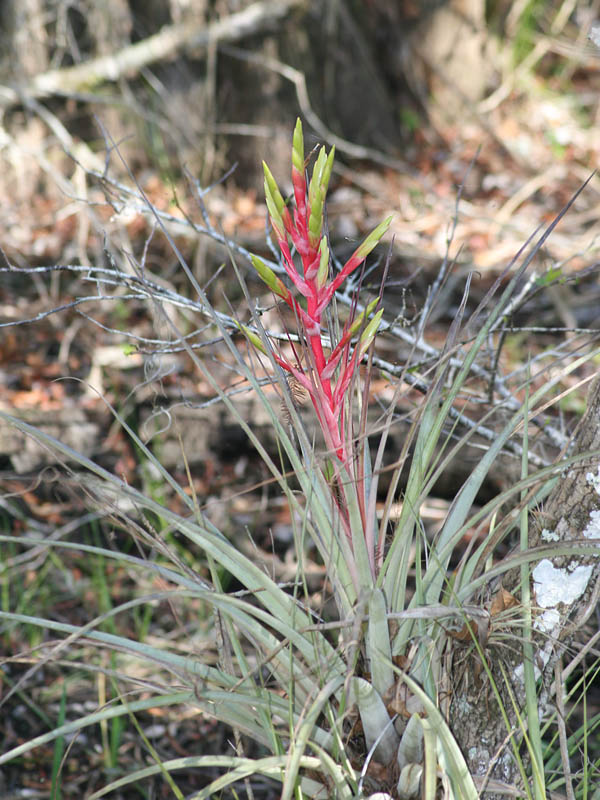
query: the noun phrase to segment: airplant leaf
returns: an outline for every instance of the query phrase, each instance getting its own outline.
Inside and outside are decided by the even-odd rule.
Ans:
[[[369,614],[366,641],[367,656],[370,669],[372,684],[382,697],[395,682],[390,643],[390,638],[385,597],[381,589],[374,588],[369,601],[368,612]]]
[[[424,756],[423,745],[423,730],[418,713],[413,713],[410,718],[402,735],[398,750],[397,759],[399,769],[402,770],[407,764],[422,764]]]
[[[478,800],[479,796],[468,767],[458,745],[437,705],[417,683],[404,673],[400,673],[401,680],[405,682],[412,693],[416,695],[421,701],[428,717],[426,725],[428,729],[434,731],[444,756],[450,781],[456,797],[462,800]]]
[[[381,697],[371,684],[365,679],[358,677],[353,677],[350,684],[351,688],[351,702],[357,704],[368,750],[374,749],[376,760],[383,764],[388,764],[395,758],[399,742],[399,738]]]

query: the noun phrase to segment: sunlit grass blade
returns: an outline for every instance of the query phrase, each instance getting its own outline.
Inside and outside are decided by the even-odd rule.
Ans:
[[[526,563],[521,566],[521,601],[523,612],[523,661],[528,738],[533,769],[533,787],[535,800],[545,800],[543,756],[540,729],[538,699],[536,688],[535,665],[532,637],[532,600],[530,586],[530,566]],[[529,441],[528,436],[529,414],[529,386],[527,384],[522,408],[523,416],[523,444],[521,470],[521,479],[526,480],[529,471],[528,462]],[[520,547],[522,552],[529,550],[529,537],[528,533],[529,511],[526,501],[527,494],[524,490],[521,497],[523,505],[520,516]]]
[[[295,731],[289,746],[285,770],[285,776],[282,789],[281,800],[291,800],[296,788],[302,761],[309,742],[313,738],[316,721],[321,714],[325,705],[331,698],[343,685],[345,676],[338,675],[327,683],[318,693],[313,701],[309,700],[310,704],[306,710],[302,712],[299,725]]]
[[[61,787],[61,779],[60,772],[63,756],[65,749],[65,740],[64,735],[56,738],[54,745],[53,753],[51,779],[51,789],[50,800],[61,800],[62,796]],[[59,711],[57,722],[57,726],[60,727],[64,724],[66,716],[66,703],[67,699],[66,684],[63,682]]]
[[[148,698],[130,702],[128,708],[122,705],[109,707],[64,724],[46,733],[33,738],[10,750],[0,754],[0,765],[8,762],[36,748],[77,732],[86,727],[98,724],[103,720],[110,720],[117,716],[127,715],[129,711],[138,712],[173,705],[193,703],[193,692],[176,692],[158,697]]]

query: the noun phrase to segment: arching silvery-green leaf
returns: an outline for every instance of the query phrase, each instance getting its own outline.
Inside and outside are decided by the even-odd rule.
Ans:
[[[351,702],[357,704],[368,750],[374,749],[374,754],[377,761],[383,764],[388,764],[396,755],[399,743],[399,739],[382,699],[378,693],[369,682],[362,678],[354,677],[351,681]]]

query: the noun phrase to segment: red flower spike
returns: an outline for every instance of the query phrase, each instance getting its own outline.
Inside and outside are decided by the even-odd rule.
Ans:
[[[325,357],[322,335],[323,315],[335,292],[349,275],[360,265],[382,237],[391,222],[391,217],[374,229],[355,251],[337,276],[330,280],[328,239],[323,235],[324,205],[333,164],[334,149],[328,155],[322,147],[314,164],[308,187],[305,175],[304,148],[302,126],[299,119],[294,130],[292,153],[292,177],[295,205],[293,213],[287,208],[270,170],[265,164],[265,193],[268,210],[282,256],[282,261],[289,279],[305,301],[304,308],[282,282],[262,261],[253,259],[257,272],[273,292],[284,300],[297,316],[306,347],[310,350],[305,361],[311,365],[310,375],[290,362],[279,352],[274,352],[275,361],[308,391],[327,446],[344,465],[352,463],[347,451],[346,424],[346,394],[358,363],[372,342],[381,319],[381,310],[369,319],[379,301],[375,300],[360,314],[346,323],[339,341],[331,350],[329,357]],[[302,264],[301,271],[294,262],[288,241],[288,235]],[[260,338],[244,329],[255,346],[264,351]],[[355,334],[361,337],[352,352],[350,343]],[[334,386],[334,373],[340,371]]]

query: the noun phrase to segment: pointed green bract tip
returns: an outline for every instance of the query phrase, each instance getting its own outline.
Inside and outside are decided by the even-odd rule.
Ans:
[[[302,174],[304,170],[304,145],[302,124],[300,118],[297,118],[296,124],[293,136],[292,163],[295,168]]]
[[[322,237],[319,247],[320,253],[320,262],[316,278],[317,288],[322,289],[326,282],[328,277],[329,267],[329,249],[326,237]]]
[[[361,336],[359,346],[359,356],[361,359],[375,337],[378,328],[380,324],[383,313],[383,309],[380,309],[372,318],[365,328]]]
[[[259,336],[254,333],[245,326],[241,326],[245,334],[254,347],[261,352],[267,356],[267,352]]]
[[[274,178],[267,164],[263,160],[264,182],[265,198],[272,224],[279,238],[284,238],[284,224],[282,216],[285,210],[285,203]]]
[[[354,336],[363,326],[366,320],[373,312],[378,303],[380,298],[378,297],[369,303],[365,309],[358,315],[351,325],[349,330],[350,336]]]
[[[263,170],[265,177],[265,179],[274,181],[274,179],[270,170],[270,169],[265,161],[263,160],[262,162]]]
[[[394,217],[390,216],[377,226],[366,238],[355,252],[355,255],[360,258],[365,258],[373,249],[378,243],[389,227],[393,218]]]
[[[311,208],[311,215],[308,224],[308,228],[311,240],[311,244],[314,246],[320,238],[322,229],[322,214],[320,213],[313,214]]]
[[[335,153],[335,146],[333,146],[327,158],[323,171],[321,178],[321,186],[324,197],[327,191],[329,182],[331,175],[333,165]]]
[[[327,159],[326,151],[324,146],[322,146],[319,151],[318,156],[314,165],[312,178],[311,181],[311,186],[314,186],[315,191],[321,188],[323,173]]]
[[[371,315],[380,301],[382,296],[378,296],[370,302],[367,306],[365,310],[365,314],[367,317]]]
[[[289,296],[289,292],[283,283],[275,274],[258,256],[251,254],[251,261],[257,273],[268,287],[277,295],[285,299]]]
[[[285,204],[277,184],[267,164],[263,160],[263,164],[265,191],[266,196],[270,194],[280,213],[282,211]]]

